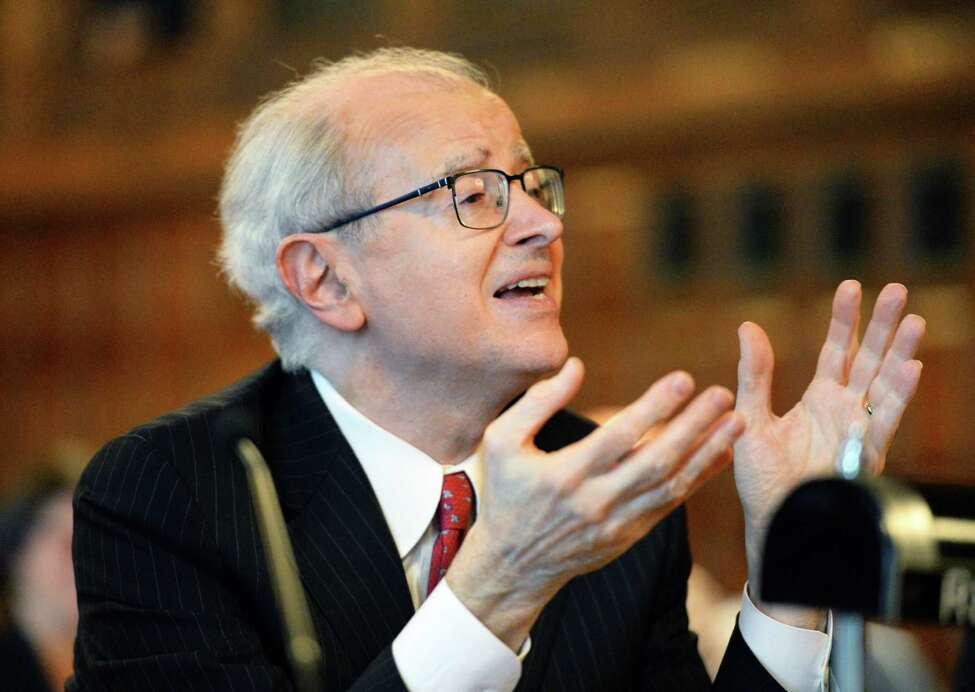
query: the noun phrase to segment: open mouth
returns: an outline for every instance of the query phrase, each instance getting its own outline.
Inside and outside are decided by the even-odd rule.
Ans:
[[[544,291],[549,282],[548,278],[541,277],[521,280],[515,283],[500,289],[493,294],[495,298],[504,299],[525,298],[523,297],[540,299],[544,297]]]

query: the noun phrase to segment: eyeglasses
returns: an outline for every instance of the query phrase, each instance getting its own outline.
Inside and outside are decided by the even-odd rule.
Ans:
[[[565,215],[563,170],[553,166],[533,166],[516,175],[510,175],[503,171],[495,169],[479,169],[441,178],[429,184],[366,210],[354,213],[312,232],[326,232],[445,187],[451,190],[454,208],[458,222],[464,227],[477,230],[493,229],[504,223],[508,214],[510,193],[509,188],[510,181],[519,181],[524,191],[542,206],[560,218]]]

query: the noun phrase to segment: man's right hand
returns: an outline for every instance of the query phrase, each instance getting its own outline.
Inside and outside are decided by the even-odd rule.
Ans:
[[[585,374],[581,361],[571,357],[556,376],[538,383],[486,429],[484,436],[484,482],[478,502],[478,517],[445,577],[454,593],[479,620],[516,652],[546,603],[572,578],[594,570],[617,558],[731,460],[731,447],[744,429],[744,418],[731,410],[734,395],[723,387],[710,387],[684,407],[695,387],[689,374],[677,371],[658,380],[638,399],[585,438],[556,452],[544,453],[532,443],[539,429],[577,393]]]

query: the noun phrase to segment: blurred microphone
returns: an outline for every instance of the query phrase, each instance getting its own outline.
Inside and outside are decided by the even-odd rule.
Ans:
[[[774,516],[765,541],[760,597],[770,601],[838,610],[831,668],[840,687],[846,692],[864,689],[864,618],[896,623],[901,622],[936,623],[944,627],[975,626],[975,487],[913,483],[893,478],[858,475],[855,465],[850,464],[850,478],[813,480],[799,486],[786,498]]]
[[[256,430],[256,424],[242,410],[226,414],[220,422],[222,437],[230,442],[246,470],[254,509],[268,561],[268,567],[275,598],[282,620],[282,629],[294,684],[298,692],[321,692],[324,680],[322,653],[315,634],[308,606],[298,572],[291,543],[270,472],[263,456],[251,438]]]
[[[975,625],[975,487],[913,483],[888,476],[879,478],[861,477],[853,480],[821,479],[804,483],[788,496],[774,516],[766,538],[761,587],[763,600],[840,609],[883,621],[933,623],[945,626]]]

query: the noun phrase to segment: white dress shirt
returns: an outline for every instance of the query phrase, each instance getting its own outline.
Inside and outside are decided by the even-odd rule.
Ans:
[[[477,497],[482,484],[481,455],[475,454],[454,466],[443,466],[420,450],[377,425],[348,403],[320,373],[312,371],[312,380],[333,418],[360,462],[377,497],[400,556],[416,613],[392,643],[392,655],[407,688],[415,691],[452,689],[475,690],[513,690],[521,675],[521,663],[531,650],[528,639],[517,656],[475,617],[452,592],[445,578],[429,595],[425,593],[436,532],[432,522],[439,504],[444,474],[466,471]],[[743,638],[765,669],[789,692],[819,692],[823,689],[831,639],[829,634],[790,627],[761,613],[751,602],[745,589],[739,623]]]
[[[313,382],[333,417],[361,464],[376,495],[400,555],[416,613],[392,643],[393,658],[406,686],[414,692],[452,690],[513,690],[521,675],[521,662],[531,649],[527,640],[517,656],[470,612],[453,593],[444,578],[428,596],[426,590],[433,547],[436,535],[433,520],[439,505],[444,475],[464,470],[471,480],[476,498],[482,481],[480,456],[475,454],[454,466],[441,465],[426,454],[372,422],[346,401],[322,375],[312,371]]]
[[[743,639],[766,671],[788,692],[826,692],[828,683],[827,669],[832,641],[832,612],[827,615],[826,632],[794,627],[780,622],[762,613],[751,601],[746,584],[744,589],[738,623]]]

